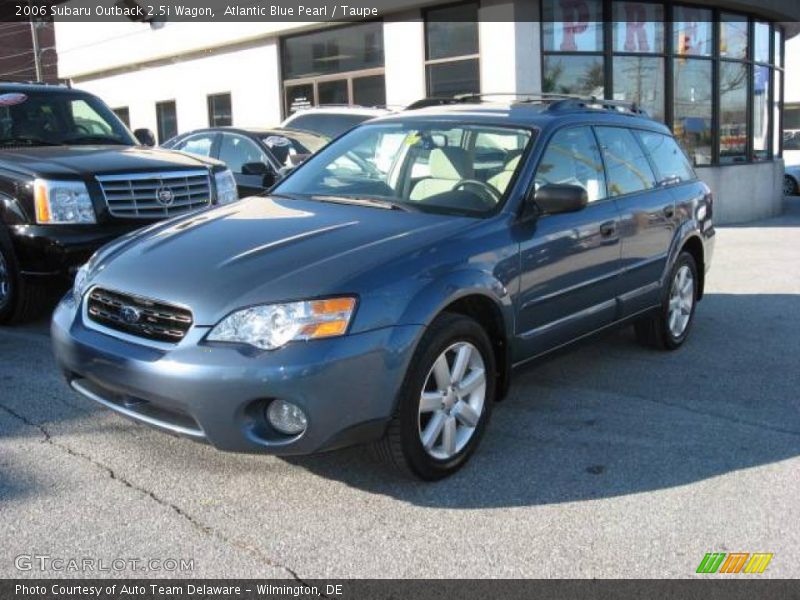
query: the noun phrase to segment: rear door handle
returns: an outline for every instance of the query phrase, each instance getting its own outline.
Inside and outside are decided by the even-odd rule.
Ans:
[[[614,235],[616,231],[617,227],[615,221],[609,221],[601,224],[600,227],[600,232],[603,237],[610,237]]]
[[[675,214],[675,210],[674,206],[670,205],[665,207],[663,211],[665,216],[668,218],[672,218]]]

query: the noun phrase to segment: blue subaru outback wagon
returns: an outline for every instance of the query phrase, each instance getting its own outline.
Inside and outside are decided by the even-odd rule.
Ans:
[[[57,359],[73,390],[132,419],[230,451],[306,454],[369,441],[388,462],[427,481],[450,475],[469,459],[487,428],[493,404],[505,395],[514,369],[584,337],[615,326],[632,324],[641,342],[671,351],[681,346],[689,334],[713,250],[712,197],[667,128],[632,107],[599,100],[541,96],[500,103],[474,98],[372,120],[343,135],[304,163],[266,194],[159,223],[105,246],[78,272],[73,291],[62,300],[52,319],[52,333]]]

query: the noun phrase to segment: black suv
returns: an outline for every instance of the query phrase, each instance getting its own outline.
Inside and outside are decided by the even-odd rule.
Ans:
[[[98,97],[68,87],[37,84],[0,83],[0,323],[20,322],[35,316],[49,302],[49,291],[67,279],[102,245],[124,234],[157,220],[238,199],[234,177],[221,162],[153,148],[153,133],[138,129],[135,136]]]

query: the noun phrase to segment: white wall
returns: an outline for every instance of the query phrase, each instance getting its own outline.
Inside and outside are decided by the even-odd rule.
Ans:
[[[387,105],[405,106],[426,96],[425,68],[424,64],[425,54],[424,23],[418,10],[387,17],[384,22],[384,46],[386,77],[386,99]]]
[[[483,0],[479,12],[479,33],[481,60],[481,91],[485,93],[534,93],[541,92],[540,29],[538,18],[538,7],[535,3],[523,0]]]
[[[75,86],[96,94],[113,108],[129,106],[132,128],[146,127],[156,131],[156,101],[176,100],[179,132],[208,126],[207,94],[230,92],[232,96],[233,124],[240,126],[271,126],[280,123],[280,91],[278,47],[277,40],[271,39],[256,47],[217,54],[206,57],[153,67],[97,79],[82,81]]]
[[[785,103],[796,103],[800,102],[800,35],[787,41],[785,45],[785,73],[784,80],[786,88],[785,91]]]

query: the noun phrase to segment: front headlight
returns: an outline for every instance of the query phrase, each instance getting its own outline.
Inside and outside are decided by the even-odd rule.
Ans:
[[[243,343],[265,350],[277,349],[294,340],[306,340],[339,336],[345,334],[353,314],[356,303],[355,298],[349,297],[256,306],[235,312],[226,317],[212,329],[207,338],[209,341]]]
[[[215,173],[215,177],[217,204],[222,205],[237,201],[239,199],[236,181],[233,174],[229,169]]]
[[[80,303],[88,286],[88,262],[80,267],[76,273],[72,290],[73,298],[76,304]]]
[[[79,181],[61,181],[38,179],[34,180],[34,192],[36,220],[40,224],[94,224],[96,220],[94,208],[86,185]]]

